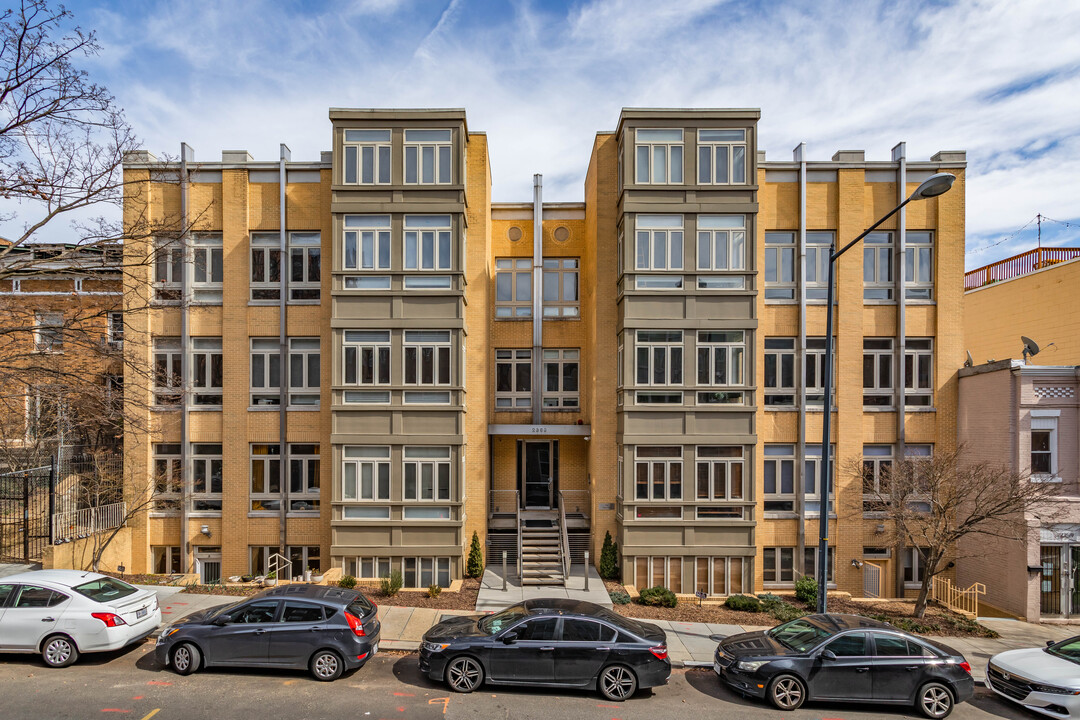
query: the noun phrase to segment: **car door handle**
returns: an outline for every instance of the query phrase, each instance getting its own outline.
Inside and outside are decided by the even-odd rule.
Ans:
[[[253,630],[254,634],[258,635],[262,634],[266,632],[265,629],[260,628]]]
[[[905,670],[912,671],[918,670],[920,666],[916,665],[908,665],[910,666],[905,666]]]
[[[555,649],[554,646],[547,646],[545,647],[541,647],[537,649],[542,652],[552,651]]]
[[[611,650],[611,648],[609,647],[598,647],[593,649],[595,650],[593,651],[602,651],[606,652]]]
[[[55,618],[51,617],[46,617],[41,619],[42,622],[55,622],[56,620]]]
[[[857,667],[853,669],[856,671],[854,672],[860,673],[867,672],[871,668],[867,667]]]
[[[324,629],[323,627],[313,627],[309,629],[312,632],[320,631]]]

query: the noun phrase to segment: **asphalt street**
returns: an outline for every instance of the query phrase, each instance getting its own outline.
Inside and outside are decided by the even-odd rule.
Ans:
[[[51,720],[125,717],[130,720],[219,720],[257,718],[381,720],[536,719],[654,720],[658,717],[817,720],[886,720],[917,716],[911,708],[870,708],[864,705],[812,704],[792,713],[782,713],[760,702],[744,700],[721,686],[712,670],[674,670],[669,685],[640,693],[625,703],[609,703],[596,693],[534,690],[487,686],[472,695],[455,694],[419,675],[415,653],[382,653],[364,667],[331,683],[319,683],[303,672],[251,670],[207,670],[183,678],[160,666],[154,658],[152,641],[123,651],[83,656],[76,665],[60,670],[47,669],[36,655],[0,655],[0,717],[4,720]],[[999,699],[981,687],[972,702],[958,706],[951,717],[962,720],[981,718],[1035,718]]]

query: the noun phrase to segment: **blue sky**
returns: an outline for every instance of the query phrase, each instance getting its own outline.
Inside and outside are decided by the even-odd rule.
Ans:
[[[888,160],[891,146],[906,140],[909,159],[928,159],[936,150],[968,150],[968,267],[977,267],[1034,245],[1034,227],[1016,232],[1038,213],[1073,224],[1043,223],[1043,243],[1080,245],[1080,23],[1080,2],[1023,0],[738,2],[719,0],[581,0],[573,2],[470,0],[235,1],[212,3],[184,0],[125,2],[69,1],[80,25],[96,29],[103,51],[87,68],[118,97],[148,150],[175,155],[182,139],[196,148],[196,159],[219,159],[221,149],[247,149],[258,159],[276,159],[278,142],[288,143],[296,159],[313,158],[330,144],[329,107],[466,107],[471,130],[486,130],[490,140],[495,201],[527,201],[533,172],[544,173],[547,201],[579,201],[594,132],[614,128],[621,107],[761,107],[760,144],[770,159],[789,159],[792,147],[805,140],[810,159],[828,159],[836,149],[866,149],[867,159]]]

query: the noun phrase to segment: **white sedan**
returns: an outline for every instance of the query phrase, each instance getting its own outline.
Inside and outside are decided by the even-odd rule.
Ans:
[[[162,619],[154,591],[140,589],[120,580],[96,573],[71,570],[39,570],[0,578],[0,652],[40,653],[45,663],[52,667],[64,667],[75,662],[80,653],[116,650],[143,639],[156,629]]]
[[[987,672],[988,685],[998,694],[1035,712],[1054,718],[1080,718],[1080,635],[1055,643],[1049,643],[1044,648],[1031,648],[1007,651],[994,656],[989,661]]]

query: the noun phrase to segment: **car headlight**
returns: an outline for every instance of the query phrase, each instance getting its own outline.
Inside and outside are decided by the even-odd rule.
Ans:
[[[753,672],[769,662],[768,660],[763,660],[759,661],[739,661],[736,666],[736,669],[743,672]]]
[[[179,631],[180,627],[168,627],[161,632],[157,639],[157,643],[160,644],[164,643],[166,639]]]
[[[430,653],[437,653],[442,651],[449,647],[450,643],[439,643],[424,641],[421,646]]]
[[[1073,695],[1080,695],[1080,691],[1074,689],[1038,683],[1030,683],[1030,687],[1032,691],[1050,694]]]

